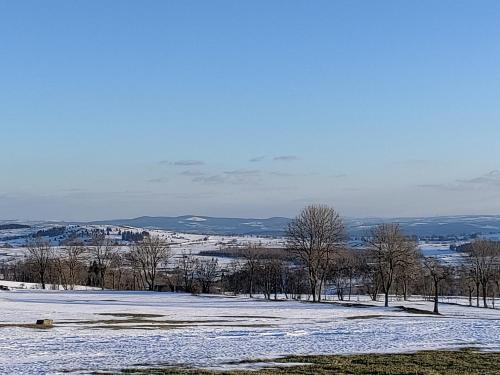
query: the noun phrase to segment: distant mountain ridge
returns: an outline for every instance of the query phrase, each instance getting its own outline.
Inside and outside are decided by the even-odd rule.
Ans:
[[[94,221],[86,224],[103,225],[122,225],[136,227],[169,230],[178,232],[201,234],[236,235],[255,235],[278,236],[283,235],[291,219],[283,217],[275,217],[262,219],[246,218],[222,218],[193,215],[186,215],[177,217],[145,216],[129,219],[123,219]],[[450,216],[407,218],[345,218],[346,227],[350,236],[355,237],[366,235],[373,226],[382,223],[399,223],[407,235],[415,235],[420,237],[439,236],[469,236],[475,234],[483,234],[500,233],[500,215],[463,215],[461,216]]]
[[[187,233],[204,234],[235,235],[263,235],[276,236],[282,234],[290,221],[290,219],[282,217],[276,217],[264,219],[242,218],[220,218],[204,216],[189,215],[174,217],[154,217],[146,216],[130,219],[123,219],[103,221],[95,221],[87,224],[104,225],[123,225],[137,227],[161,229]]]

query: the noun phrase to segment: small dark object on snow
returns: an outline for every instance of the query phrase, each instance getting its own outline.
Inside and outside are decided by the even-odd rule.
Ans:
[[[40,319],[42,320],[37,320],[36,323],[37,326],[41,326],[48,327],[53,325],[53,320],[49,319]]]

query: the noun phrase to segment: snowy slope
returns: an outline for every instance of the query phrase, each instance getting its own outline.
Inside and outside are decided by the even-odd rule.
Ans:
[[[55,319],[55,328],[47,330],[14,327],[0,328],[0,373],[33,374],[73,370],[119,369],[138,364],[183,364],[208,367],[219,367],[230,361],[257,358],[269,358],[292,354],[314,354],[393,352],[404,352],[427,349],[443,349],[473,346],[491,350],[500,350],[500,311],[487,310],[449,305],[442,305],[443,316],[436,316],[406,313],[396,308],[385,309],[377,305],[370,307],[347,307],[336,304],[313,304],[288,301],[270,302],[240,298],[140,292],[74,292],[18,291],[14,292],[0,292],[1,323],[31,323],[40,318]],[[99,314],[159,314],[140,323],[122,317]],[[431,303],[416,300],[408,305],[431,311]],[[103,323],[102,319],[119,319],[122,323]]]

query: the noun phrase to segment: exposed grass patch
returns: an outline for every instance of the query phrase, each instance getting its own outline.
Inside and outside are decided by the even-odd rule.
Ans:
[[[159,318],[165,316],[163,315],[156,314],[136,313],[100,313],[96,315],[105,316],[121,317],[126,318]]]
[[[419,309],[417,308],[401,306],[396,306],[394,307],[402,311],[414,314],[429,315],[440,315],[438,314],[434,314],[432,311]]]
[[[40,325],[35,324],[23,323],[0,323],[0,328],[24,328],[39,329],[43,330],[50,329],[54,328],[54,325],[44,325],[40,324]]]
[[[170,330],[182,328],[185,328],[185,326],[171,325],[162,325],[154,324],[152,325],[98,325],[85,327],[81,327],[81,329],[97,329],[118,330]]]
[[[363,315],[359,316],[349,316],[345,318],[349,320],[353,320],[374,319],[378,319],[386,317],[390,317],[389,316],[379,315]]]
[[[122,330],[167,330],[187,328],[198,327],[210,327],[225,328],[229,327],[236,328],[269,328],[274,326],[270,324],[239,324],[235,323],[229,324],[191,324],[193,325],[185,324],[158,324],[146,322],[143,322],[143,324],[112,324],[94,325],[90,325],[83,327],[79,327],[82,329],[99,329]]]
[[[296,375],[312,374],[361,375],[375,374],[384,375],[454,375],[459,374],[480,375],[498,375],[500,366],[500,353],[484,353],[469,349],[455,351],[427,351],[409,354],[375,354],[353,355],[307,356],[293,356],[273,361],[277,363],[297,363],[296,367],[284,367],[266,368],[255,371],[223,371],[219,372],[195,369],[165,367],[161,368],[137,368],[124,370],[118,373],[125,374],[172,375],[182,375],[195,374],[199,375],[222,374],[242,374],[275,375],[289,374]]]
[[[98,324],[114,325],[119,324],[139,324],[143,323],[160,324],[183,325],[194,325],[198,324],[219,323],[232,322],[225,320],[165,320],[155,319],[133,318],[128,318],[126,319],[108,319],[86,320],[68,320],[58,323],[61,324],[83,324],[87,325]]]
[[[334,301],[333,303],[339,304],[343,306],[343,307],[362,308],[372,308],[376,306],[360,303],[356,303],[339,301]],[[330,302],[324,302],[327,303],[332,303]]]
[[[247,319],[276,319],[278,320],[283,318],[271,316],[248,315],[226,315],[224,316],[218,316],[216,317],[223,318],[228,318]]]

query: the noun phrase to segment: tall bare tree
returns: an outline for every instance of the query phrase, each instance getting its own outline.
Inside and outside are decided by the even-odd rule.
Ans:
[[[86,250],[82,243],[78,242],[73,242],[64,247],[62,250],[63,261],[66,267],[68,275],[67,277],[67,281],[70,289],[74,289],[74,287],[77,282],[79,272],[82,268],[82,264]]]
[[[252,299],[255,285],[256,274],[260,266],[261,260],[263,253],[262,249],[255,245],[250,245],[242,250],[241,254],[245,261],[244,266],[247,272],[248,276],[248,283],[249,297]]]
[[[33,264],[35,269],[38,274],[42,289],[46,289],[46,276],[52,261],[54,257],[54,251],[52,247],[49,242],[44,240],[40,238],[35,238],[27,244],[28,255],[29,259]]]
[[[96,265],[98,270],[99,282],[101,289],[104,290],[105,288],[105,282],[107,273],[116,253],[116,246],[111,240],[106,238],[104,232],[100,231],[95,231],[91,233],[91,237],[90,246],[88,247],[88,251]]]
[[[370,250],[370,262],[372,262],[383,292],[384,292],[384,305],[387,307],[389,303],[389,293],[398,273],[405,269],[408,263],[409,254],[414,251],[415,244],[405,236],[397,224],[382,224],[372,229],[370,236],[365,238],[365,242]]]
[[[191,251],[187,252],[183,251],[181,255],[176,259],[176,272],[183,286],[183,290],[186,292],[191,292],[191,293],[195,291],[195,281],[196,271],[198,266],[199,260],[192,255]]]
[[[335,251],[342,247],[345,236],[343,221],[339,215],[333,208],[323,205],[310,205],[302,210],[300,214],[289,224],[287,232],[287,249],[293,253],[297,259],[301,261],[307,269],[310,291],[314,302],[321,300],[321,293],[323,284],[331,266],[332,261]]]
[[[161,265],[165,266],[170,258],[171,254],[170,247],[164,240],[157,236],[148,235],[143,238],[143,240],[133,245],[129,255],[132,262],[138,266],[148,290],[153,290],[155,289],[158,270]]]
[[[408,301],[409,289],[411,284],[415,283],[418,278],[421,274],[422,268],[422,260],[421,262],[422,255],[415,242],[413,241],[407,241],[408,250],[404,252],[402,261],[396,276],[396,280],[398,285],[402,288],[403,297],[404,301]]]
[[[433,311],[435,314],[439,314],[439,309],[438,305],[439,301],[439,288],[440,284],[443,280],[447,279],[450,273],[450,268],[440,263],[439,261],[432,257],[426,257],[423,261],[424,268],[431,279],[433,284],[434,294],[434,307]]]

